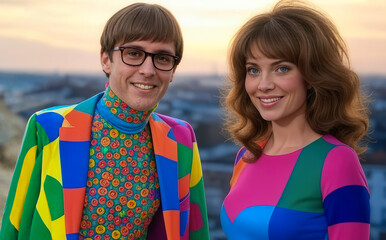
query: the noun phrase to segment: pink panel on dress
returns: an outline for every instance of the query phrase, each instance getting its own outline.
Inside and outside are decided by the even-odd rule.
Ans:
[[[330,193],[338,188],[350,185],[356,185],[365,186],[367,189],[367,184],[364,173],[360,164],[359,160],[355,151],[347,146],[337,146],[329,152],[326,158],[323,169],[322,174],[321,183],[321,187],[323,199]]]
[[[343,143],[334,137],[330,135],[326,135],[322,137],[324,138],[323,139],[328,142],[334,145],[343,145]]]
[[[369,239],[369,235],[370,227],[368,223],[346,222],[348,223],[341,223],[330,226],[328,229],[329,240],[360,240]]]
[[[241,173],[237,181],[224,201],[224,206],[229,217],[232,222],[234,221],[238,214],[246,208],[253,206],[267,205],[270,206],[276,206],[280,198],[295,165],[301,150],[285,155],[275,156],[262,155],[255,163],[247,164]]]

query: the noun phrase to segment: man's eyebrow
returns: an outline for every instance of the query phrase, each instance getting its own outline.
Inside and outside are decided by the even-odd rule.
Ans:
[[[141,50],[148,52],[149,51],[147,51],[141,46],[133,44],[124,45],[126,44],[124,44],[121,46],[125,47],[129,47]],[[155,51],[154,52],[152,51],[151,53],[157,53],[155,54],[161,53],[159,54],[166,53],[164,54],[174,55],[171,51],[164,49],[160,49]]]

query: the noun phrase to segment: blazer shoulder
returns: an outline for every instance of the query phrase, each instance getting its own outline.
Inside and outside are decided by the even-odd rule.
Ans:
[[[43,121],[50,121],[57,118],[63,118],[69,113],[74,110],[81,112],[85,114],[93,115],[95,110],[95,107],[97,102],[101,97],[103,93],[103,92],[96,95],[81,102],[71,105],[67,105],[55,106],[41,110],[35,113],[36,117],[38,122]]]
[[[157,113],[153,113],[153,119],[156,121],[161,121],[165,123],[171,127],[182,126],[189,128],[192,128],[190,124],[187,121],[172,117]]]
[[[186,121],[176,118],[164,115],[157,113],[153,113],[152,117],[152,121],[157,122],[162,124],[155,124],[155,126],[160,125],[166,125],[171,130],[170,133],[172,133],[173,137],[170,134],[170,137],[174,138],[179,141],[182,141],[182,139],[189,139],[189,141],[193,142],[197,142],[196,138],[195,133],[191,125]]]

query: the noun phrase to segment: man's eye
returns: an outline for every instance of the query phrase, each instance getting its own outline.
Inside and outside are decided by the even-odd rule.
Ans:
[[[166,55],[156,55],[156,61],[158,62],[167,63],[171,61],[171,57]]]
[[[131,57],[139,57],[140,55],[141,54],[137,51],[127,51],[126,55],[127,55]]]

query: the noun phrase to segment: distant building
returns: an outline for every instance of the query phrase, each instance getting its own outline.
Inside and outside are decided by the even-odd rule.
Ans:
[[[165,114],[188,121],[194,128],[198,142],[202,163],[207,201],[211,239],[216,240],[226,240],[225,236],[221,229],[219,218],[222,201],[229,190],[229,182],[232,174],[234,158],[239,147],[228,141],[222,130],[223,114],[220,105],[224,77],[216,75],[204,76],[184,76],[176,75],[165,96],[160,103],[156,111]],[[0,98],[3,98],[4,103],[10,110],[26,119],[34,112],[47,107],[72,104],[83,100],[103,90],[106,79],[105,75],[97,76],[59,75],[55,74],[49,75],[4,73],[0,73]],[[386,240],[386,110],[386,77],[374,76],[364,76],[363,81],[366,93],[374,101],[370,103],[371,113],[371,135],[376,141],[370,143],[368,152],[364,158],[363,168],[366,174],[370,191],[371,211],[371,240]]]
[[[369,188],[370,194],[370,198],[371,218],[370,222],[371,226],[371,240],[386,240],[386,165],[363,165],[364,172],[365,172]]]

